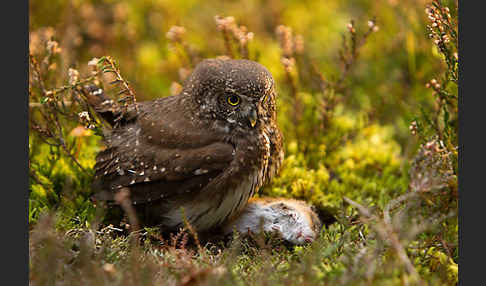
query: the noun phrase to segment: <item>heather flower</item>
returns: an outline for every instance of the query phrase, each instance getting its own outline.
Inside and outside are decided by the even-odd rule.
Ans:
[[[88,63],[88,66],[96,67],[99,61],[99,59],[95,57],[96,58],[91,59]]]
[[[184,27],[180,26],[172,26],[166,34],[167,39],[168,39],[173,42],[181,42],[186,31]]]
[[[69,67],[68,74],[69,80],[69,84],[73,85],[76,84],[79,80],[79,73],[76,69],[70,68]]]

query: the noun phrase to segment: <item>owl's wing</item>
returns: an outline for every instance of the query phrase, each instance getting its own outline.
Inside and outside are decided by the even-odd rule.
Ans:
[[[145,203],[161,198],[169,198],[175,195],[198,192],[210,181],[217,176],[229,165],[232,151],[232,146],[222,143],[215,143],[190,150],[165,149],[158,151],[164,153],[163,157],[152,153],[142,158],[132,160],[130,159],[134,152],[120,152],[114,148],[106,149],[98,155],[95,167],[95,186],[102,191],[97,194],[97,199],[113,200],[113,194],[123,187],[129,187],[131,191],[131,200],[136,203]]]
[[[144,113],[144,108],[142,104],[140,116],[135,122],[120,129],[115,129],[108,137],[108,148],[100,152],[96,159],[94,188],[96,193],[95,198],[102,200],[113,200],[113,195],[123,187],[129,187],[132,201],[136,203],[144,203],[163,198],[168,199],[172,197],[181,195],[188,196],[195,195],[227,168],[233,159],[234,147],[230,144],[217,141],[209,135],[207,131],[193,127],[188,114],[181,113],[177,114],[170,110],[177,110],[175,101],[167,100],[155,113],[152,108],[151,112]]]

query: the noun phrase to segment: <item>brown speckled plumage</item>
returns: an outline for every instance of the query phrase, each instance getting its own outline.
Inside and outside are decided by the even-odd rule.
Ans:
[[[113,200],[115,193],[124,186],[130,189],[131,199],[144,223],[160,225],[164,231],[171,231],[182,226],[181,207],[183,207],[186,218],[199,231],[204,231],[217,227],[243,209],[250,197],[276,174],[283,159],[282,138],[276,122],[275,93],[271,74],[260,64],[246,60],[228,60],[210,59],[200,63],[188,79],[179,95],[138,103],[138,114],[134,115],[131,110],[129,120],[106,132],[105,141],[107,148],[99,153],[96,159],[94,185],[97,200]],[[230,106],[228,96],[238,96],[239,105]]]

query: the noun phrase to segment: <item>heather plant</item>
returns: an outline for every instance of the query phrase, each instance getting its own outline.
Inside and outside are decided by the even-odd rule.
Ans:
[[[345,1],[288,1],[285,6],[277,1],[252,1],[244,3],[141,1],[122,2],[100,1],[37,1],[31,4],[29,91],[29,224],[30,281],[34,285],[304,285],[456,285],[458,280],[457,157],[458,60],[457,2],[435,0],[430,3],[418,1],[358,1],[352,5]],[[244,240],[236,235],[228,241],[202,243],[190,225],[165,241],[155,229],[139,227],[122,198],[118,201],[126,217],[116,224],[106,223],[104,207],[91,200],[92,191],[90,185],[95,156],[103,147],[100,141],[107,126],[86,103],[86,84],[94,84],[121,105],[156,97],[178,94],[184,81],[198,62],[207,57],[247,58],[264,64],[275,77],[278,91],[278,121],[284,135],[285,160],[278,176],[256,195],[304,199],[327,215],[320,237],[310,245],[289,247],[263,235]]]

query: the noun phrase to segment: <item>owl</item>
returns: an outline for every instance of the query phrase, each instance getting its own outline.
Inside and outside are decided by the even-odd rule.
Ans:
[[[116,193],[122,189],[129,188],[130,200],[143,225],[157,225],[165,232],[175,231],[188,222],[200,233],[219,227],[242,211],[251,197],[276,174],[283,160],[282,135],[277,125],[276,114],[276,92],[272,75],[264,66],[249,60],[207,59],[198,64],[185,82],[181,92],[177,95],[137,103],[133,105],[121,117],[113,102],[104,98],[103,90],[91,89],[90,95],[99,114],[114,126],[105,132],[103,141],[107,147],[97,155],[93,185],[96,200],[113,201]],[[118,118],[116,125],[114,118]]]

